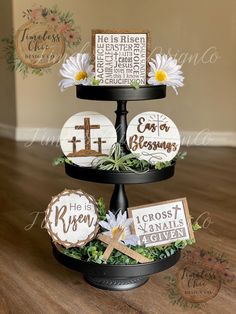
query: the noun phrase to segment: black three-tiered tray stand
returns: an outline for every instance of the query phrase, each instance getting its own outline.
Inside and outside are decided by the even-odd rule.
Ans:
[[[64,265],[77,271],[84,273],[85,278],[90,284],[99,288],[111,290],[127,290],[135,288],[145,283],[148,279],[150,275],[164,270],[174,265],[178,260],[180,256],[180,251],[167,258],[148,263],[133,265],[120,265],[98,264],[90,262],[83,262],[64,254],[53,244],[53,253],[57,260]],[[127,119],[128,110],[126,109],[127,101],[150,100],[159,99],[166,97],[166,85],[152,86],[146,86],[136,89],[132,87],[102,86],[90,86],[76,85],[77,97],[81,99],[104,101],[116,101],[117,105],[115,126],[117,134],[117,142],[120,143],[123,156],[129,152],[126,141]],[[81,167],[65,163],[65,170],[68,175],[74,178],[87,181],[111,184],[114,184],[114,191],[110,203],[110,210],[116,214],[119,210],[126,211],[128,207],[128,199],[125,192],[124,184],[139,184],[155,182],[167,179],[174,175],[175,164],[160,170],[151,170],[142,173],[117,171],[107,171],[86,167]]]

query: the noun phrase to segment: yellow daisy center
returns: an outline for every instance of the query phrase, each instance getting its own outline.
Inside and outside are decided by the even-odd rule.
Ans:
[[[161,70],[157,70],[155,73],[155,77],[157,81],[165,81],[167,78],[167,73],[165,71]]]
[[[112,236],[113,238],[116,234],[117,233],[120,231],[120,227],[118,226],[114,227],[112,229]],[[125,239],[125,232],[123,231],[121,236],[120,239],[123,240]]]
[[[84,79],[88,77],[87,73],[85,71],[81,71],[77,73],[76,72],[75,79],[76,80],[78,81]]]

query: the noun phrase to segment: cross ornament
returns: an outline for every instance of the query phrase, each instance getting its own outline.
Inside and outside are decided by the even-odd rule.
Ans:
[[[77,140],[75,136],[73,136],[71,141],[70,139],[68,142],[68,143],[72,143],[73,145],[73,153],[76,153],[76,143],[82,142],[80,141],[82,140]]]
[[[89,151],[90,149],[91,151],[91,139],[90,130],[93,129],[100,129],[100,125],[91,125],[90,122],[90,118],[84,118],[84,125],[79,125],[75,126],[75,129],[80,130],[84,130],[85,146],[85,150]]]
[[[98,140],[93,142],[94,144],[98,144],[98,152],[101,153],[102,153],[102,143],[106,143],[106,141],[104,140],[102,141],[101,137],[98,137]]]
[[[125,245],[119,242],[119,240],[124,230],[123,228],[119,227],[117,231],[112,238],[101,233],[97,235],[97,238],[108,245],[103,255],[104,260],[107,261],[113,250],[114,249],[118,250],[119,251],[132,258],[140,263],[144,263],[151,262],[151,260],[129,248]]]

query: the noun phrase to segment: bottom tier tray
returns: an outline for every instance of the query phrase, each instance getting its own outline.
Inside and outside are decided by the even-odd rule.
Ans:
[[[180,251],[178,251],[174,254],[169,257],[153,262],[143,264],[131,265],[121,265],[99,264],[94,263],[90,262],[86,262],[80,261],[72,257],[68,256],[64,254],[52,243],[53,250],[53,254],[57,261],[69,268],[83,273],[85,278],[87,282],[96,287],[101,289],[110,290],[128,290],[136,288],[142,285],[148,281],[150,275],[163,271],[171,267],[176,264],[180,257]]]

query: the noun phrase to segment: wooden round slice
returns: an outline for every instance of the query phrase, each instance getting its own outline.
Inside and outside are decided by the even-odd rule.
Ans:
[[[49,67],[54,64],[60,61],[64,55],[65,49],[65,44],[63,36],[58,32],[56,28],[51,28],[48,23],[38,22],[34,22],[30,21],[22,25],[17,31],[15,37],[17,55],[21,59],[23,63],[33,68],[44,68]]]

